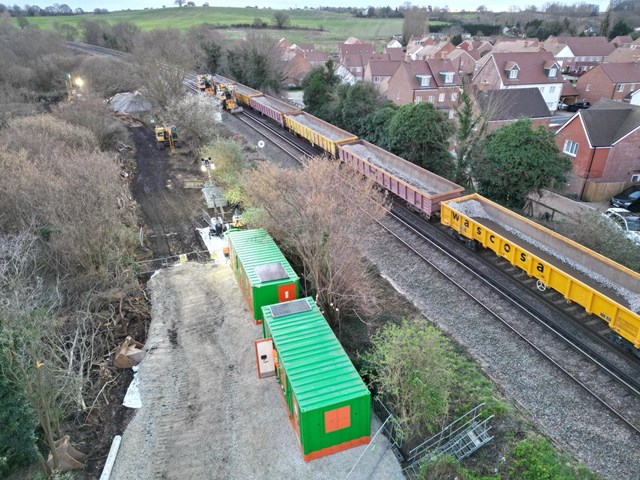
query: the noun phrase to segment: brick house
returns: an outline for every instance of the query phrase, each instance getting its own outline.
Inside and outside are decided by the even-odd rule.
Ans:
[[[363,43],[354,38],[350,38],[347,42],[338,45],[338,50],[339,62],[345,65],[348,59],[358,56],[369,56],[375,54],[375,45],[370,43]],[[351,42],[353,43],[346,43]]]
[[[524,88],[522,89],[478,91],[475,94],[475,99],[479,109],[485,118],[488,118],[487,133],[500,127],[514,123],[520,119],[526,118],[532,120],[532,128],[536,128],[541,125],[549,129],[550,121],[552,116],[542,96],[537,88]]]
[[[283,83],[286,85],[293,85],[300,86],[306,75],[312,70],[312,66],[302,54],[298,53],[287,61],[286,62],[283,71],[285,78]]]
[[[580,111],[556,132],[556,143],[561,152],[572,160],[573,168],[567,177],[568,183],[562,192],[576,195],[578,199],[589,201],[607,200],[613,192],[625,188],[630,182],[640,182],[640,107],[604,99],[589,109]],[[609,189],[588,188],[591,184],[609,184]],[[599,195],[588,192],[601,191]]]
[[[608,41],[606,37],[599,36],[571,37],[551,37],[545,41],[545,45],[558,44],[563,44],[568,46],[573,55],[566,60],[563,64],[563,69],[573,74],[581,74],[591,69],[603,61],[604,57],[612,53],[616,47]]]
[[[478,50],[467,51],[462,49],[457,48],[445,57],[450,60],[458,73],[462,75],[472,76],[475,71],[476,66],[476,62],[480,57]]]
[[[562,71],[569,69],[568,65],[574,63],[575,56],[568,45],[560,43],[548,43],[548,42],[544,44],[544,50],[549,52],[553,54],[556,61],[559,65]]]
[[[539,40],[535,38],[528,39],[503,39],[499,40],[493,45],[492,52],[497,53],[524,52],[535,52],[540,51],[541,47]]]
[[[633,63],[602,63],[587,72],[579,78],[576,85],[579,95],[579,97],[594,103],[603,98],[620,101],[626,96],[640,87],[640,65]]]
[[[617,36],[610,41],[610,42],[614,47],[619,48],[630,48],[634,41],[632,37],[628,35],[624,35],[626,36]]]
[[[487,54],[492,51],[493,46],[489,42],[485,41],[475,41],[468,39],[459,44],[456,48],[463,50],[467,52],[478,52],[478,58],[483,56]]]
[[[432,59],[445,58],[447,54],[453,51],[456,47],[449,41],[443,41],[437,43],[425,45],[422,46],[418,49],[409,54],[412,60],[421,60]]]
[[[451,119],[454,112],[452,108],[458,105],[461,92],[461,80],[450,60],[443,59],[431,59],[422,61],[402,62],[389,81],[386,95],[388,99],[399,105],[410,103],[430,102],[438,109],[447,110]]]
[[[385,93],[387,90],[389,81],[402,62],[401,61],[381,60],[370,60],[365,67],[364,74],[364,80],[373,83],[378,88],[381,93]]]
[[[514,53],[492,53],[472,78],[472,83],[481,90],[493,90],[531,88],[538,88],[547,106],[551,112],[556,110],[563,86],[563,80],[559,70],[559,66],[550,52],[516,52]]]
[[[609,55],[604,58],[603,63],[627,63],[636,62],[640,61],[640,50],[636,48],[619,47],[615,50]]]

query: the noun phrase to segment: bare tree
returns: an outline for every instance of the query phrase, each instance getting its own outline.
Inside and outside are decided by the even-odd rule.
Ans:
[[[268,230],[288,253],[299,260],[303,268],[302,276],[309,287],[307,294],[315,296],[327,318],[340,328],[340,318],[354,310],[368,315],[375,310],[375,290],[359,247],[372,237],[372,223],[384,216],[386,204],[384,196],[373,182],[346,168],[341,168],[341,162],[324,158],[312,158],[301,171],[286,169],[270,164],[262,164],[256,170],[245,175],[243,183],[248,204],[262,207],[263,215],[258,217],[257,223]]]
[[[213,97],[202,95],[189,95],[179,99],[173,100],[162,113],[161,118],[165,123],[177,125],[179,132],[180,140],[193,149],[197,149],[203,145],[214,140],[219,130],[221,119],[221,108],[219,102],[215,101]]]
[[[403,15],[404,15],[402,32],[404,45],[406,45],[412,36],[422,36],[429,32],[429,25],[428,12],[426,8],[421,8],[413,6],[410,9],[404,10]]]
[[[174,5],[178,5],[176,6],[181,7],[186,3],[186,0],[175,0],[174,3]]]
[[[188,72],[195,67],[195,54],[189,43],[179,30],[172,29],[156,30],[138,35],[135,45],[134,60],[137,75],[146,97],[153,101],[160,108],[166,107],[171,101],[184,95],[184,80]]]

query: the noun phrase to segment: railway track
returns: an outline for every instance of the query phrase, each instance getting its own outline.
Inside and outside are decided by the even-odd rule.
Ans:
[[[518,284],[505,270],[505,266],[498,267],[480,256],[473,254],[461,243],[447,235],[443,230],[396,203],[389,213],[388,220],[379,223],[384,230],[395,238],[422,261],[438,271],[447,280],[463,291],[492,317],[523,343],[523,348],[531,348],[601,404],[610,414],[634,433],[640,435],[640,362],[614,349],[599,335],[593,335],[568,320],[566,312],[535,295],[526,284]],[[278,145],[282,142],[291,143],[286,138],[289,134],[277,128],[260,121],[256,114],[247,114],[243,121]],[[474,278],[463,285],[454,274],[440,267],[442,255],[453,261]],[[501,300],[500,309],[489,303],[483,296],[488,286]],[[292,155],[288,149],[282,150],[302,165],[311,152],[305,151],[301,159],[302,148]],[[478,286],[476,293],[469,286],[470,282]],[[441,254],[433,258],[434,247]]]

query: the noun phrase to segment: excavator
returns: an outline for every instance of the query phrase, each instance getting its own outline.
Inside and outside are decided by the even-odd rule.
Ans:
[[[232,113],[238,113],[243,112],[243,108],[240,106],[238,104],[236,93],[236,84],[226,84],[218,82],[215,82],[215,91],[216,97],[220,100],[222,108]]]
[[[160,151],[166,147],[170,148],[171,153],[178,145],[178,139],[177,130],[175,126],[168,126],[164,125],[155,128],[155,136],[157,147]]]

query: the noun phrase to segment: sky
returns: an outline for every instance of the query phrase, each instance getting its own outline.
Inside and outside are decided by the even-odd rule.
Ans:
[[[397,7],[403,4],[404,0],[321,0],[251,0],[247,1],[215,0],[208,0],[210,6],[232,6],[236,7],[255,6],[262,8],[282,9],[327,6],[350,6],[354,7],[385,6]],[[68,0],[67,4],[73,9],[82,8],[86,11],[91,11],[96,8],[105,8],[111,11],[128,9],[161,8],[163,4],[168,7],[173,5],[173,0]],[[490,0],[485,1],[479,0],[454,0],[439,2],[427,2],[412,1],[413,5],[429,5],[442,7],[447,6],[451,9],[473,11],[480,5],[484,5],[491,11],[507,11],[511,5],[522,7],[533,4],[539,7],[547,2],[547,0],[527,0],[520,2],[513,0],[502,1]],[[601,11],[605,11],[610,1],[592,0],[551,0],[563,4],[588,3],[598,4]],[[65,0],[54,0],[50,2],[31,2],[39,5],[43,8],[54,3],[65,3]],[[193,0],[198,6],[207,0]]]
[[[346,5],[356,7],[367,7],[371,5],[383,7],[387,5],[395,8],[403,4],[405,0],[348,0],[296,0],[292,1],[282,0],[251,0],[247,1],[217,0],[207,0],[212,7],[237,7],[256,6],[263,8],[283,9],[326,6],[327,7],[342,7]],[[161,8],[163,4],[168,7],[173,5],[173,0],[70,0],[66,2],[62,0],[54,0],[48,3],[44,2],[31,2],[39,5],[43,8],[54,3],[67,3],[72,9],[81,8],[86,11],[91,11],[96,8],[105,8],[110,11],[131,9],[140,10],[146,7],[153,8]],[[452,0],[441,2],[431,2],[427,1],[423,4],[442,7],[447,6],[451,9],[473,11],[481,5],[495,12],[509,10],[509,6],[516,5],[522,8],[526,5],[535,5],[539,7],[547,2],[547,0],[526,0],[522,3],[515,0],[500,1],[494,0]],[[571,5],[577,3],[593,3],[599,5],[601,13],[607,9],[609,1],[595,0],[550,0],[558,3]],[[193,0],[196,5],[202,5],[206,0]],[[412,1],[412,5],[422,5],[423,2]]]

